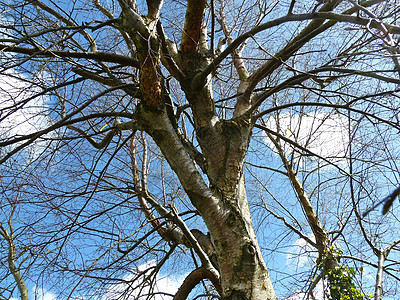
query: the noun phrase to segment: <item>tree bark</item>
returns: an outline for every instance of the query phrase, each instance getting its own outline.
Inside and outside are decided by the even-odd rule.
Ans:
[[[206,162],[205,171],[209,184],[205,182],[178,133],[167,111],[168,95],[163,92],[163,83],[160,68],[161,50],[157,32],[149,29],[156,26],[153,21],[148,22],[127,7],[123,8],[122,23],[135,43],[141,68],[140,73],[140,86],[143,98],[136,111],[136,119],[142,128],[151,136],[178,177],[187,195],[202,217],[210,233],[221,281],[222,299],[255,299],[272,300],[276,299],[274,290],[257,242],[250,215],[245,189],[243,170],[244,159],[247,152],[252,128],[249,116],[243,115],[230,120],[219,120],[215,110],[210,75],[202,86],[192,86],[192,78],[210,64],[210,59],[201,40],[204,29],[203,24],[205,1],[192,0],[188,2],[184,32],[182,36],[179,64],[185,77],[181,84],[193,112],[194,123],[198,141]]]
[[[18,289],[20,293],[21,300],[28,300],[28,295],[26,286],[18,268],[15,264],[15,245],[11,239],[7,242],[9,242],[9,249],[8,262],[9,268],[13,276],[16,283],[17,283]]]
[[[385,258],[385,252],[382,248],[381,250],[379,250],[377,254],[378,258],[378,268],[376,278],[375,291],[374,300],[380,300],[382,296],[382,292],[383,288],[382,289],[383,278],[383,274]]]
[[[13,276],[18,288],[18,290],[20,294],[21,300],[28,300],[28,294],[27,290],[26,285],[20,273],[20,271],[15,262],[16,247],[13,238],[13,230],[11,225],[11,221],[9,224],[10,232],[9,234],[5,228],[4,228],[2,223],[0,221],[0,236],[1,236],[7,241],[8,245],[8,257],[7,261],[8,263],[8,267],[10,271]]]
[[[183,283],[174,297],[173,300],[185,300],[194,287],[203,280],[205,279],[209,279],[213,284],[219,294],[222,294],[221,287],[218,278],[215,277],[215,274],[206,270],[203,268],[198,268],[190,273],[185,279]]]

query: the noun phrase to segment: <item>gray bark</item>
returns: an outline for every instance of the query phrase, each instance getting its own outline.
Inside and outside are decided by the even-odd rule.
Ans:
[[[204,219],[212,239],[221,277],[221,283],[224,299],[276,299],[272,284],[258,245],[252,224],[246,196],[242,168],[250,131],[250,126],[240,126],[236,124],[225,124],[219,121],[209,129],[214,137],[211,141],[208,137],[203,137],[201,145],[206,156],[213,154],[212,159],[207,157],[210,162],[208,166],[211,187],[207,186],[192,160],[187,153],[183,144],[169,120],[166,112],[157,113],[157,118],[154,117],[155,112],[150,112],[143,109],[138,113],[138,119],[160,148],[172,168],[179,178],[187,194]],[[224,142],[225,146],[218,151],[212,151],[216,145],[222,145]],[[230,147],[233,142],[240,143],[239,147]]]

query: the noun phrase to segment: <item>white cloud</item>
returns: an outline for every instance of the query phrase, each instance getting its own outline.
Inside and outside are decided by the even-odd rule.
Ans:
[[[0,76],[0,116],[1,120],[0,131],[2,135],[11,136],[23,135],[32,133],[44,127],[47,121],[47,117],[43,113],[45,106],[45,101],[44,97],[37,97],[24,104],[24,101],[38,92],[38,89],[33,87],[25,80],[24,76],[12,70],[4,71]]]
[[[279,127],[279,133],[320,156],[327,158],[332,162],[341,163],[346,163],[344,159],[349,142],[347,120],[343,117],[339,115],[329,115],[325,113],[314,113],[312,114],[302,115],[280,114],[278,121],[272,117],[268,120],[267,125],[269,129],[276,131]],[[294,147],[288,143],[284,143],[286,153],[290,153]],[[267,141],[271,147],[274,147],[268,138]]]
[[[172,295],[176,293],[180,285],[183,281],[184,277],[182,276],[178,278],[167,276],[160,277],[158,273],[153,283],[149,282],[148,276],[150,275],[156,264],[154,260],[138,266],[137,270],[128,275],[127,275],[122,279],[126,282],[109,286],[102,298],[104,300],[121,298],[127,300],[146,299],[149,293],[154,293],[155,295],[150,299],[157,300],[172,299],[163,293],[173,294]]]
[[[308,267],[314,264],[318,254],[316,250],[302,238],[300,238],[295,241],[294,245],[290,248],[289,252],[286,256],[286,264],[288,268],[292,270],[296,270]],[[311,240],[315,240],[314,239],[313,235],[308,236]]]
[[[0,140],[13,139],[17,137],[29,134],[34,133],[45,128],[50,124],[50,120],[47,114],[48,108],[46,96],[32,97],[40,91],[40,88],[34,86],[26,80],[25,76],[13,70],[8,70],[0,73]],[[24,161],[28,162],[35,158],[40,153],[45,150],[48,143],[41,140],[36,140],[24,149]],[[11,151],[25,141],[16,143],[0,148],[0,156]],[[53,134],[50,132],[47,137]]]
[[[288,297],[283,298],[280,300],[304,300],[313,299],[308,293],[299,290],[294,292]],[[322,282],[320,281],[316,286],[314,289],[312,294],[313,294],[315,300],[323,300],[327,299],[327,298],[324,293],[324,287]]]
[[[3,63],[0,72],[0,137],[11,137],[28,134],[44,128],[48,121],[47,117],[43,114],[45,107],[46,97],[36,97],[24,103],[28,99],[42,90],[29,82],[31,78],[26,76],[18,71],[13,65],[15,53],[9,52],[0,52],[0,62]],[[0,29],[0,38],[4,40],[11,39],[13,35],[11,31],[5,28],[14,24],[13,20],[0,16],[0,23],[5,26]],[[47,73],[43,71],[33,75],[44,80]],[[15,45],[14,43],[5,41],[3,44]],[[8,69],[3,69],[7,65]]]
[[[55,294],[49,291],[44,288],[39,288],[36,286],[32,288],[32,294],[33,296],[29,298],[31,298],[37,300],[57,300],[57,298]]]
[[[15,53],[9,52],[0,52],[0,62],[3,63],[0,72],[0,138],[9,137],[13,137],[32,133],[44,128],[49,122],[48,118],[45,114],[46,108],[46,96],[35,97],[29,100],[33,96],[42,90],[37,85],[33,85],[30,81],[33,81],[34,75],[42,80],[46,80],[46,72],[44,71],[35,73],[31,76],[26,76],[18,71],[13,65]],[[4,27],[0,29],[0,38],[4,40],[11,39],[13,35],[11,31],[5,28],[14,24],[13,20],[0,16],[0,22]],[[14,45],[14,43],[5,41],[3,44]],[[6,65],[9,69],[3,69]],[[20,65],[15,62],[15,66]]]

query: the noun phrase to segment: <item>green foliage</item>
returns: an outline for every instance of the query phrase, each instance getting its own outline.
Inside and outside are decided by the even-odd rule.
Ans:
[[[319,262],[318,268],[323,271],[323,278],[327,280],[329,285],[329,290],[330,294],[329,299],[334,300],[358,300],[369,299],[373,296],[370,294],[366,295],[359,290],[355,285],[356,275],[355,269],[345,264],[340,266],[340,255],[342,254],[342,251],[331,246],[329,250],[330,251],[326,251],[324,256],[320,263]],[[335,258],[339,265],[332,268],[326,268],[327,261]]]

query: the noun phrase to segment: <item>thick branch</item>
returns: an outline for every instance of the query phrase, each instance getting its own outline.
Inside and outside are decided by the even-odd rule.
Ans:
[[[28,295],[26,286],[18,268],[16,267],[15,262],[15,246],[14,242],[10,239],[8,240],[9,244],[9,248],[8,261],[9,268],[17,284],[20,294],[21,300],[28,300]]]
[[[205,175],[207,172],[207,164],[206,159],[202,153],[198,150],[196,148],[184,135],[178,133],[185,148],[191,158],[193,159],[203,172]]]
[[[222,290],[218,277],[212,272],[203,268],[198,268],[190,273],[185,279],[184,281],[178,290],[173,299],[174,300],[186,300],[188,296],[195,286],[203,280],[205,279],[209,279],[212,283],[216,289],[219,294],[222,295]]]
[[[200,245],[199,242],[194,235],[189,229],[185,223],[179,215],[175,207],[171,207],[172,213],[171,218],[178,227],[182,230],[186,237],[189,241],[190,244],[198,256],[202,263],[202,267],[214,273],[216,277],[220,277],[217,271],[212,264],[209,258]]]
[[[303,30],[284,47],[251,75],[249,79],[249,85],[244,93],[243,97],[246,99],[250,99],[252,93],[259,82],[267,76],[275,71],[282,63],[288,59],[298,50],[314,37],[326,30],[332,26],[326,27],[322,27],[322,26],[326,19],[320,19],[316,16]],[[320,11],[324,12],[327,11],[331,11],[341,0],[332,0],[334,1],[329,1],[323,5]]]
[[[178,53],[175,44],[169,40],[167,38],[163,28],[161,22],[157,22],[157,32],[161,40],[161,48],[162,54],[161,59],[163,63],[168,70],[174,78],[176,78],[179,82],[183,83],[186,79],[184,74],[180,68],[177,61],[178,57]]]
[[[199,52],[200,48],[200,40],[205,9],[206,1],[204,0],[189,0],[187,6],[186,14],[185,19],[184,31],[182,35],[181,44],[181,48],[182,52],[186,54],[195,53]]]
[[[116,133],[114,129],[110,130],[103,139],[99,142],[97,142],[89,135],[83,130],[79,128],[72,125],[68,125],[67,128],[77,132],[82,135],[82,137],[86,139],[93,147],[97,149],[101,149],[108,145],[112,139],[115,134]]]
[[[74,66],[71,70],[75,73],[85,78],[93,80],[106,85],[109,86],[118,86],[123,84],[122,82],[115,80],[117,79],[105,77],[101,75],[82,69],[75,67]]]
[[[376,277],[375,289],[374,300],[381,300],[383,288],[382,289],[383,277],[384,264],[386,257],[387,252],[381,249],[380,249],[378,253],[376,253],[378,257],[378,267]]]
[[[234,65],[239,77],[240,83],[238,89],[238,96],[233,116],[236,117],[241,115],[242,113],[246,112],[250,105],[250,99],[245,99],[241,96],[248,86],[248,82],[249,74],[242,58],[242,52],[244,48],[246,41],[244,41],[242,45],[244,46],[239,49],[235,49],[232,53],[232,56]],[[228,42],[228,45],[232,44],[233,40],[232,34],[230,33],[226,24],[226,18],[222,10],[220,13],[221,17],[219,21],[226,38]]]
[[[122,10],[120,18],[122,27],[128,32],[129,32],[132,38],[138,33],[144,38],[146,39],[149,37],[150,33],[149,29],[144,20],[143,17],[136,12],[133,3],[128,3],[124,0],[118,0]]]
[[[8,245],[8,261],[7,259],[9,269],[14,278],[14,279],[17,284],[18,290],[20,294],[21,300],[28,300],[28,294],[26,286],[19,269],[15,264],[15,260],[16,248],[15,244],[13,240],[13,232],[10,221],[9,223],[10,229],[10,233],[8,233],[1,222],[0,223],[0,235],[7,241]]]
[[[159,17],[160,12],[163,2],[163,0],[146,0],[148,8],[148,17],[154,20],[155,19]]]
[[[207,256],[211,256],[213,253],[213,247],[211,243],[210,238],[198,230],[189,230],[184,222],[174,210],[172,215],[166,208],[158,203],[158,201],[151,197],[147,189],[147,146],[144,137],[142,136],[143,145],[144,149],[143,153],[142,170],[142,181],[139,177],[139,172],[136,159],[136,148],[133,136],[132,138],[129,147],[134,182],[135,188],[138,192],[138,198],[141,208],[149,222],[157,231],[162,238],[167,241],[172,241],[176,243],[181,244],[194,249],[207,269],[211,269],[213,268]],[[169,227],[163,226],[159,219],[154,215],[149,206],[148,203],[159,213],[161,217],[169,220],[179,227],[171,226]]]
[[[132,172],[133,176],[133,181],[135,188],[138,192],[138,198],[141,209],[145,215],[147,219],[152,226],[164,240],[169,241],[173,241],[176,243],[182,243],[183,237],[183,233],[176,228],[168,228],[162,224],[160,220],[155,216],[148,205],[146,198],[149,198],[149,194],[147,188],[147,145],[144,138],[143,133],[141,137],[143,146],[142,177],[140,181],[139,170],[137,163],[136,154],[135,135],[133,135],[130,141],[129,148],[129,152],[131,159]],[[160,209],[161,205],[157,205],[155,206],[156,200],[152,199],[153,206],[160,213],[162,217],[167,217],[168,213],[164,210]]]
[[[83,130],[79,128],[72,125],[68,125],[66,126],[67,128],[75,131],[82,135],[86,140],[90,142],[91,145],[97,149],[101,149],[107,146],[115,135],[121,130],[134,129],[136,125],[136,121],[132,121],[124,123],[120,123],[118,119],[116,119],[116,121],[114,125],[102,140],[101,142],[97,142],[89,135]]]
[[[280,144],[279,139],[275,138],[268,132],[266,132],[267,135],[272,142],[275,146],[278,152],[282,162],[286,170],[287,170],[290,181],[296,193],[305,214],[308,222],[313,232],[316,242],[316,247],[322,255],[326,249],[327,250],[330,243],[329,238],[327,233],[320,222],[318,217],[314,210],[310,200],[303,187],[297,175],[293,169],[292,165],[287,158],[285,152]]]
[[[128,66],[139,67],[139,62],[136,60],[126,56],[104,52],[79,52],[69,51],[49,50],[45,50],[34,48],[27,48],[0,44],[0,51],[7,52],[25,54],[33,56],[39,56],[59,58],[81,58],[100,61],[120,64]]]
[[[127,84],[123,82],[115,76],[111,78],[100,75],[101,74],[91,72],[77,67],[73,67],[71,70],[75,73],[87,79],[93,80],[102,84],[113,87],[118,86],[125,86],[122,89],[127,93],[130,95],[140,99],[142,98],[142,94],[139,88],[138,84]]]

